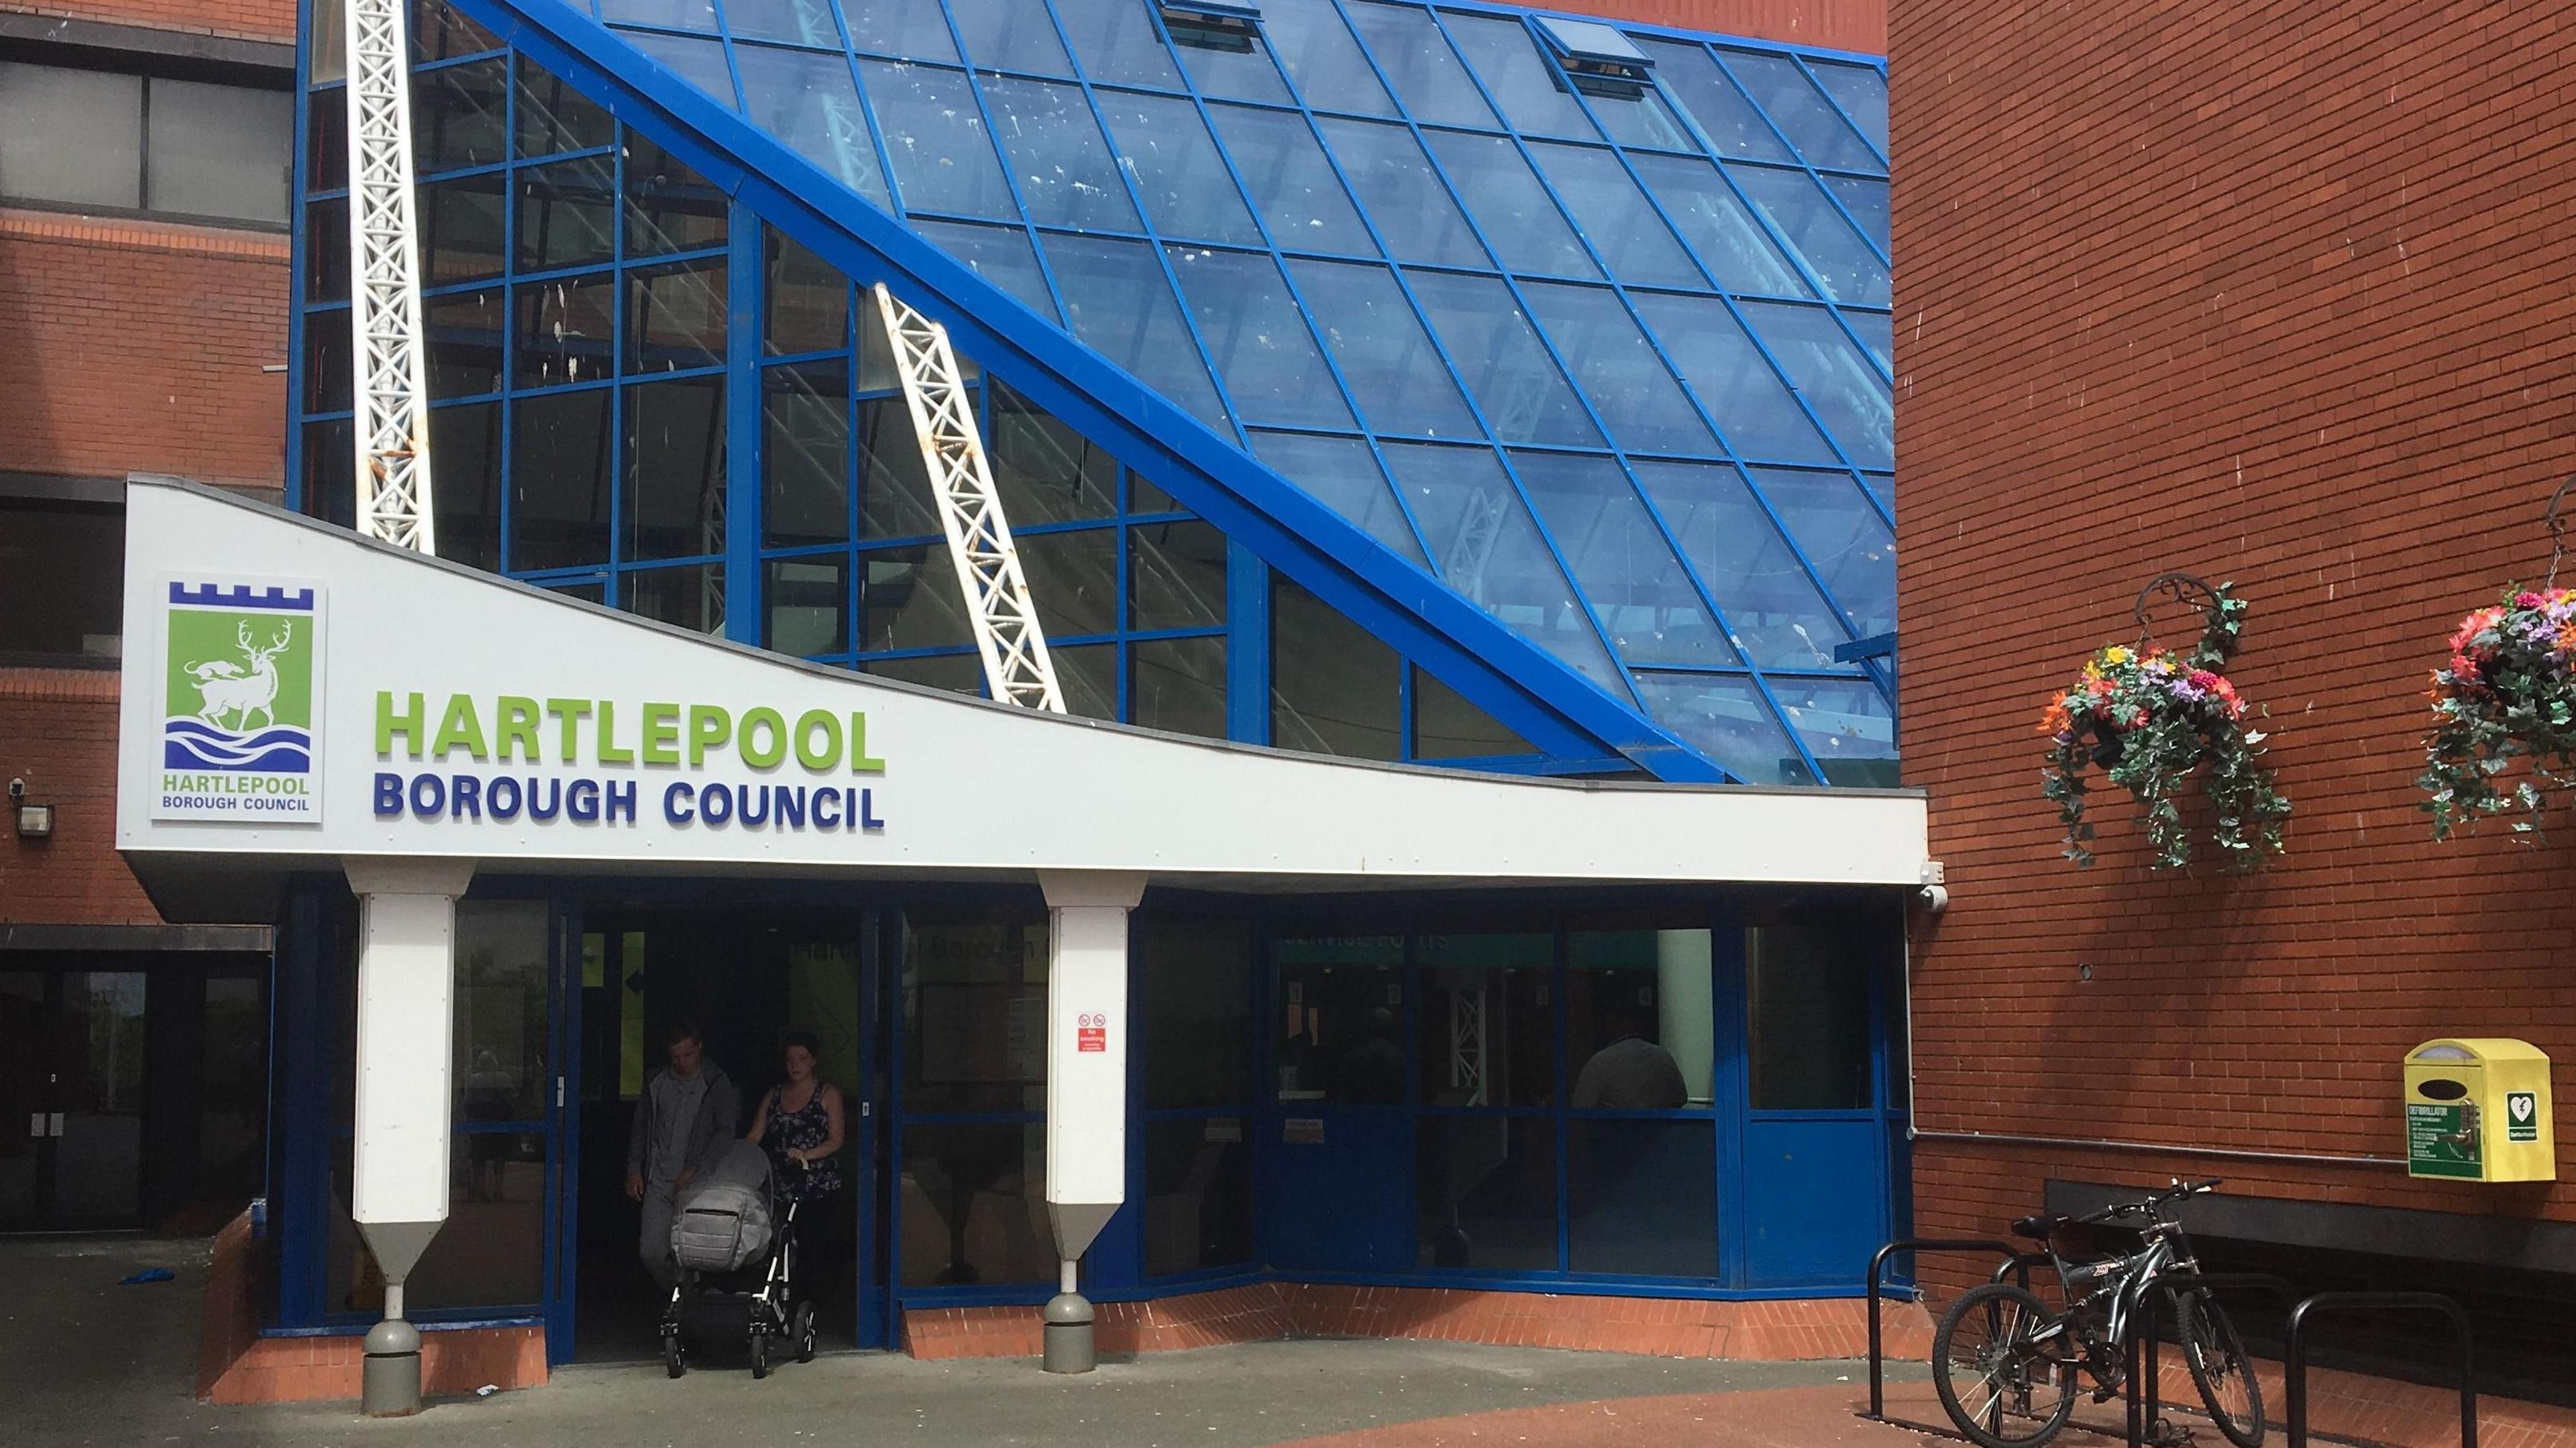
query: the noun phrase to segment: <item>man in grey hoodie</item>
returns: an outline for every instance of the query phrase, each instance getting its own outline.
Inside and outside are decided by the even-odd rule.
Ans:
[[[638,1254],[666,1298],[675,1280],[669,1242],[678,1193],[733,1144],[740,1111],[737,1091],[721,1067],[705,1059],[700,1029],[692,1021],[675,1021],[666,1032],[667,1068],[652,1073],[636,1106],[630,1138],[625,1185],[627,1195],[643,1204]]]

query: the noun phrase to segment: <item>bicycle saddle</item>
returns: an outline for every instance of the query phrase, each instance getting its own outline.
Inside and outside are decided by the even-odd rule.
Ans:
[[[2044,1242],[2060,1229],[2070,1224],[2073,1218],[2060,1214],[2022,1216],[2011,1224],[2011,1229],[2016,1235]]]

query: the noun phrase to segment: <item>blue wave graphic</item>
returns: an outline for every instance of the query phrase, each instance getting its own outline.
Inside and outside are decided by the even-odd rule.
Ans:
[[[227,731],[194,717],[170,718],[165,725],[165,767],[187,769],[244,770],[287,773],[308,773],[312,766],[310,731],[295,726],[272,726],[250,734]]]

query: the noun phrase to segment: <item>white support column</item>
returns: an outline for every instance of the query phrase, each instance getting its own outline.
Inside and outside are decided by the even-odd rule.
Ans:
[[[1078,1261],[1124,1200],[1126,1165],[1128,990],[1128,918],[1146,886],[1142,873],[1104,871],[1040,871],[1040,880],[1050,908],[1046,1196],[1060,1259],[1060,1293],[1045,1309],[1045,1369],[1054,1372],[1088,1372],[1094,1361],[1091,1305],[1076,1292]]]
[[[403,1284],[447,1216],[450,1194],[455,903],[470,883],[474,862],[351,857],[342,864],[360,905],[354,1110],[353,1217],[386,1279],[384,1319],[367,1337],[363,1409],[372,1416],[396,1416],[419,1410],[418,1334],[403,1318]]]

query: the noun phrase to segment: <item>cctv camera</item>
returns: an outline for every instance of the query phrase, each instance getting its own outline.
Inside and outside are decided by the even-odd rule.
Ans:
[[[1916,902],[1925,912],[1936,916],[1945,912],[1949,902],[1949,893],[1944,885],[1925,885],[1918,891]]]

